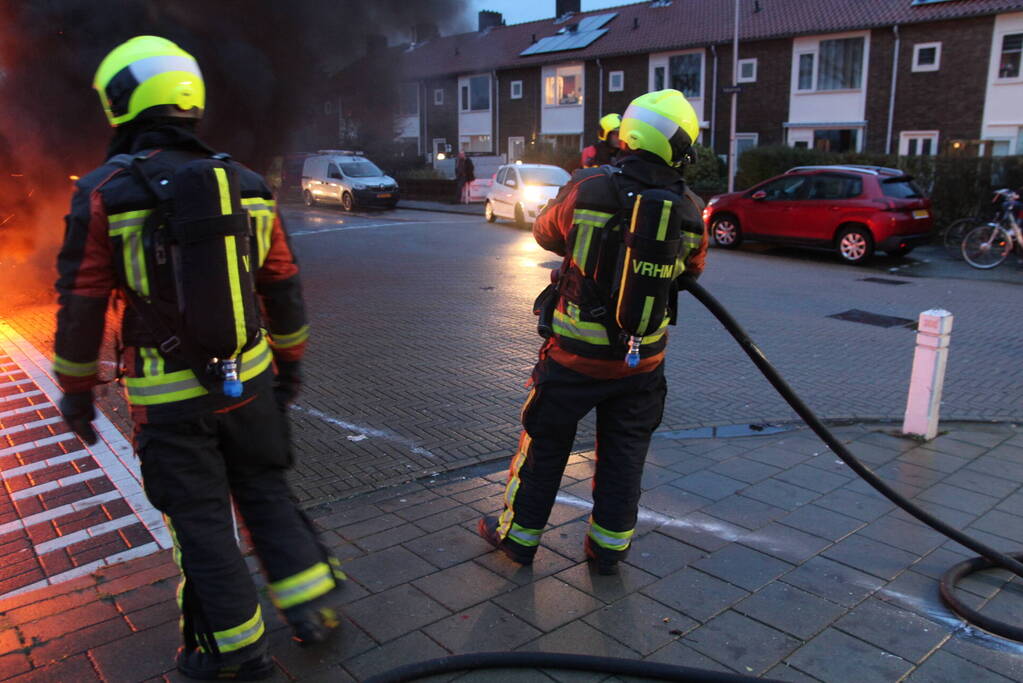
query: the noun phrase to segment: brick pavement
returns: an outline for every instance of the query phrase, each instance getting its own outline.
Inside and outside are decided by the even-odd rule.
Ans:
[[[592,452],[573,455],[535,566],[524,570],[493,551],[472,532],[477,517],[500,509],[505,469],[491,463],[375,491],[310,510],[327,543],[343,558],[349,575],[341,634],[313,651],[294,648],[281,621],[269,625],[279,681],[356,681],[396,665],[449,654],[493,650],[556,651],[617,656],[796,681],[950,681],[1003,682],[1023,679],[1023,647],[965,625],[940,604],[936,579],[967,552],[902,513],[859,481],[805,428],[768,435],[736,438],[657,438],[645,472],[640,525],[631,555],[618,578],[594,576],[584,562],[581,544],[588,506]],[[0,602],[0,678],[16,681],[89,681],[184,680],[168,670],[176,640],[173,565],[166,553],[108,568],[97,574]],[[839,438],[894,485],[935,514],[1002,550],[1019,550],[1023,535],[1023,429],[1015,425],[945,423],[943,436],[925,443],[899,437],[882,425],[859,424],[836,429]],[[998,571],[963,581],[961,597],[995,617],[1017,619],[1023,597],[1020,581]],[[477,675],[470,680],[621,680],[597,675],[572,675],[549,671]]]

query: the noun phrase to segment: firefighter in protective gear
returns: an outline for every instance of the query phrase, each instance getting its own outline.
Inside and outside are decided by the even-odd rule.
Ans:
[[[531,563],[554,503],[580,419],[595,408],[597,412],[596,467],[593,485],[593,507],[584,547],[598,573],[616,573],[618,561],[626,557],[636,525],[643,467],[651,436],[661,420],[666,392],[663,364],[669,316],[655,333],[642,338],[639,365],[630,368],[623,360],[627,351],[613,314],[619,257],[634,202],[644,191],[673,199],[681,210],[683,232],[672,275],[682,288],[686,277],[696,278],[704,268],[708,239],[701,217],[702,203],[684,184],[680,168],[699,132],[699,119],[681,92],[665,89],[636,98],[624,114],[621,127],[623,157],[616,166],[579,170],[539,216],[532,230],[537,243],[564,258],[558,277],[549,336],[532,375],[532,388],[520,415],[524,429],[511,463],[503,514],[479,520],[479,534],[517,563]]]
[[[619,132],[621,124],[621,117],[615,112],[602,117],[599,121],[598,141],[583,150],[580,163],[582,168],[588,168],[613,163],[620,151]]]
[[[293,400],[301,381],[300,365],[308,335],[298,269],[272,195],[261,176],[234,162],[242,230],[247,219],[252,258],[251,279],[233,275],[232,295],[259,297],[266,327],[238,357],[243,393],[238,399],[208,389],[173,345],[159,345],[160,338],[134,306],[126,306],[121,326],[128,400],[136,426],[135,441],[148,499],[165,515],[182,573],[179,595],[184,643],[176,662],[183,674],[200,679],[259,679],[274,673],[257,592],[234,537],[231,499],[241,513],[268,578],[271,596],[302,643],[322,640],[337,623],[334,607],[344,574],[318,538],[309,520],[294,503],[284,476],[292,463],[286,416],[277,403]],[[145,238],[159,201],[126,160],[139,160],[171,175],[183,164],[214,154],[193,132],[205,106],[204,80],[195,59],[173,43],[160,37],[139,36],[115,48],[100,64],[93,83],[114,132],[106,163],[77,182],[58,263],[58,308],[54,370],[65,396],[60,407],[72,430],[89,443],[96,441],[90,423],[108,300],[113,292],[141,299],[171,294],[176,281],[160,281],[159,258]],[[211,282],[232,279],[204,272],[198,276]]]

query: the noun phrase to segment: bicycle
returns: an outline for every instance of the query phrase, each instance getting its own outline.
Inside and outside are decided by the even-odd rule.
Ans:
[[[995,192],[996,199],[1000,198],[1002,203],[999,211],[998,220],[973,228],[964,238],[961,247],[962,256],[970,266],[980,269],[990,269],[996,267],[1006,260],[1011,252],[1015,250],[1023,257],[1023,233],[1017,215],[1023,206],[1019,199],[1019,194],[1009,189],[1002,189]]]
[[[962,259],[962,242],[966,235],[973,229],[986,223],[985,219],[975,216],[970,216],[958,219],[950,224],[945,230],[943,234],[943,244],[948,255],[954,258]]]

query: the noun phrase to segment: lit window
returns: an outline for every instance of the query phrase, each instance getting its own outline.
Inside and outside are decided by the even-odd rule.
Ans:
[[[744,83],[756,82],[757,78],[757,58],[738,59],[738,75],[737,82]]]
[[[521,99],[523,91],[523,82],[520,80],[510,81],[510,99]]]
[[[608,81],[608,92],[620,92],[624,90],[624,72],[619,70],[620,71],[613,71],[609,72]]]
[[[917,72],[939,71],[940,65],[941,43],[922,43],[914,45],[912,71]]]
[[[1004,79],[1009,78],[1020,78],[1021,54],[1023,51],[1023,33],[1003,35],[998,78]]]
[[[582,104],[583,93],[582,76],[582,67],[578,66],[558,67],[545,76],[545,106],[573,106]]]

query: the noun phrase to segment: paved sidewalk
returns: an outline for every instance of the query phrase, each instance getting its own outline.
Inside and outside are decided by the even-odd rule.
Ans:
[[[629,560],[618,577],[595,577],[583,561],[582,540],[586,524],[593,453],[574,454],[535,565],[525,570],[489,548],[473,531],[478,516],[500,509],[505,475],[503,464],[482,465],[310,509],[326,540],[344,559],[350,576],[342,632],[330,643],[312,651],[294,648],[281,621],[269,623],[279,681],[354,681],[404,663],[456,653],[498,650],[541,650],[617,656],[797,681],[1017,681],[1023,679],[1023,647],[966,626],[938,600],[938,576],[968,553],[901,512],[862,483],[807,429],[727,439],[719,428],[716,438],[658,438],[652,447],[645,475],[640,528]],[[168,670],[176,644],[175,569],[166,552],[0,602],[0,679],[52,681],[184,680]],[[999,549],[1018,551],[1023,545],[1023,428],[1009,424],[947,423],[943,435],[927,444],[896,436],[894,425],[852,425],[835,429],[841,439],[890,483],[938,516]],[[1023,604],[1020,582],[996,571],[964,582],[963,598],[998,618],[1017,621]],[[469,680],[603,680],[604,676],[548,672],[491,673],[466,676]]]

